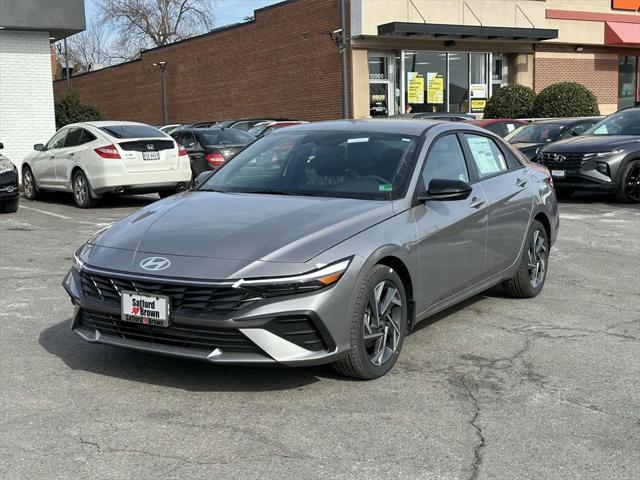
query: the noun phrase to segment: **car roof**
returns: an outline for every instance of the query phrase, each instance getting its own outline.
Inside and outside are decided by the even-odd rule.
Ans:
[[[122,121],[112,121],[105,120],[101,121],[79,122],[73,125],[83,125],[81,124],[92,126],[98,128],[106,126],[119,125],[134,125],[151,126],[142,122]]]
[[[388,119],[372,119],[346,120],[336,120],[307,123],[293,125],[287,128],[286,132],[303,131],[351,131],[353,132],[364,131],[386,133],[406,134],[419,136],[433,126],[449,123],[440,120]]]
[[[574,123],[578,123],[588,121],[598,121],[603,117],[573,117],[569,118],[553,118],[536,120],[531,123],[535,125],[540,124],[555,124],[568,125]]]

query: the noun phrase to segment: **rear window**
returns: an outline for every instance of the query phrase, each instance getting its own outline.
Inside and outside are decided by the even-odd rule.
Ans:
[[[146,125],[134,124],[126,124],[122,125],[111,125],[99,127],[104,132],[113,137],[121,139],[146,138],[166,138],[166,134],[154,127]]]
[[[201,137],[202,144],[210,146],[219,145],[245,145],[253,141],[256,138],[252,135],[243,131],[234,129],[204,129],[198,131],[198,135]]]

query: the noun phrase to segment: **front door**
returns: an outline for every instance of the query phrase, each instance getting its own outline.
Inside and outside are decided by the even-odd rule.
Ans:
[[[414,214],[419,243],[420,285],[419,303],[416,307],[419,313],[482,279],[485,274],[485,258],[487,227],[487,206],[483,191],[478,184],[474,184],[472,193],[467,199],[461,200],[428,201],[415,207]],[[438,138],[430,148],[422,174],[423,185],[427,188],[432,179],[445,179],[471,181],[460,140],[457,134],[447,134]]]
[[[398,113],[395,106],[396,102],[395,67],[395,55],[386,53],[370,53],[368,58],[369,74],[369,104],[370,108],[369,113],[371,117],[388,117]]]
[[[63,149],[68,129],[65,128],[57,132],[47,143],[44,150],[37,153],[32,162],[34,176],[37,184],[44,187],[50,187],[55,185],[55,165],[54,161],[57,154]]]

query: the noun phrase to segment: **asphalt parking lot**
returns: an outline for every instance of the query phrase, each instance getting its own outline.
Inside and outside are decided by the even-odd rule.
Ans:
[[[266,479],[270,478],[537,479],[640,479],[640,207],[613,204],[601,197],[579,197],[561,204],[561,232],[552,251],[549,276],[542,294],[534,300],[514,300],[492,290],[423,324],[407,340],[397,365],[387,376],[372,382],[353,381],[337,376],[329,366],[306,369],[269,369],[216,366],[87,344],[69,330],[72,307],[60,283],[75,251],[95,230],[153,201],[156,197],[126,197],[105,201],[96,210],[75,209],[70,196],[52,195],[44,201],[30,202],[23,199],[18,214],[0,215],[0,478],[114,478],[211,478]]]

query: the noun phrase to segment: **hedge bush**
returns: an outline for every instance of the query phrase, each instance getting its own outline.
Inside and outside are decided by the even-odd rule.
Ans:
[[[71,90],[63,96],[55,104],[55,114],[56,126],[58,129],[68,124],[79,122],[101,120],[104,118],[102,112],[96,107],[92,105],[83,103],[76,91]]]
[[[522,118],[531,117],[532,109],[536,97],[534,92],[531,88],[520,85],[509,85],[497,89],[487,103],[484,113],[484,118]]]
[[[596,97],[592,92],[582,85],[574,82],[561,82],[549,86],[544,89],[536,96],[533,107],[533,116],[538,117],[569,117],[596,116],[600,114]]]

